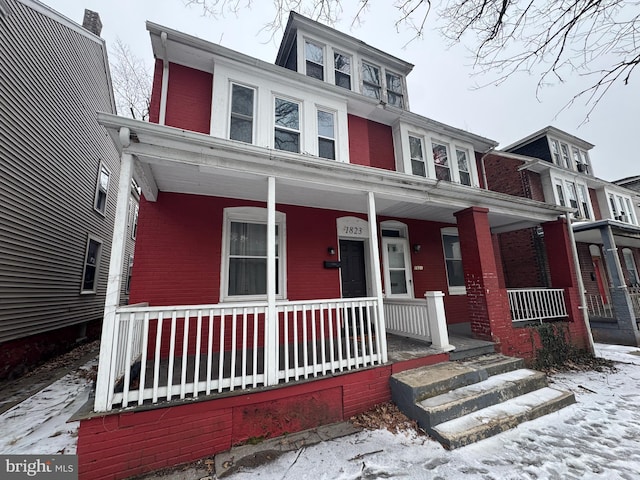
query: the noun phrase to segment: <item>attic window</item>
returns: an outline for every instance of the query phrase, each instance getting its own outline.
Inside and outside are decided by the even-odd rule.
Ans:
[[[362,74],[363,80],[362,93],[367,96],[378,99],[381,99],[381,82],[380,69],[377,67],[364,62],[362,64]]]
[[[323,48],[311,42],[305,41],[305,48],[306,70],[306,75],[320,80],[324,80],[324,57]]]
[[[387,100],[389,104],[400,108],[404,108],[404,101],[402,79],[399,75],[394,74],[387,71],[386,73],[387,91]]]

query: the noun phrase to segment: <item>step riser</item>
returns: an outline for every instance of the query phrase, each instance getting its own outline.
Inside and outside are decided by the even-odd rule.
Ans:
[[[539,374],[512,382],[506,383],[498,389],[493,389],[465,399],[462,399],[458,402],[453,402],[437,407],[425,407],[419,404],[417,406],[422,418],[417,419],[421,427],[426,429],[436,425],[473,412],[535,390],[547,386],[547,381],[546,376]]]
[[[450,352],[449,357],[451,361],[455,361],[460,360],[471,358],[478,356],[495,353],[495,346],[491,345],[479,347],[462,351],[455,351]]]
[[[540,405],[528,411],[521,414],[503,418],[498,422],[489,423],[480,428],[467,431],[462,434],[454,436],[445,435],[438,431],[437,426],[433,429],[430,429],[429,433],[447,448],[452,449],[458,448],[498,434],[513,428],[524,422],[529,421],[554,412],[575,403],[575,398],[573,393],[566,393],[558,398]]]

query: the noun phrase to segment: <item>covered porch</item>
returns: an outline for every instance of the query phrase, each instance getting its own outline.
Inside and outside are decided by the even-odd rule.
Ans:
[[[586,298],[594,336],[598,341],[636,346],[640,346],[640,332],[638,326],[640,319],[640,286],[636,259],[640,253],[640,227],[614,220],[602,220],[594,222],[583,222],[574,224],[573,228],[576,240],[580,245],[582,260],[587,266],[584,273],[587,286]]]
[[[409,273],[423,271],[418,251],[403,264],[407,292],[394,298],[390,274],[379,238],[381,225],[392,226],[405,222],[411,236],[413,225],[421,225],[420,236],[440,239],[440,227],[458,229],[466,289],[464,311],[475,337],[490,341],[510,331],[513,312],[505,289],[498,285],[498,261],[492,245],[492,234],[552,223],[551,231],[567,229],[556,220],[566,209],[524,199],[515,202],[509,196],[476,188],[367,167],[334,162],[246,145],[167,127],[101,114],[99,118],[123,153],[94,411],[243,391],[259,387],[275,387],[389,364],[388,333],[420,340],[441,355],[452,350],[447,329],[445,299],[453,305],[463,297],[421,287],[437,276],[446,279],[446,272],[424,273],[419,287],[410,281]],[[265,293],[259,300],[226,300],[223,280],[212,302],[180,302],[179,298],[197,298],[189,290],[174,288],[167,289],[177,301],[168,296],[150,301],[138,293],[135,305],[119,306],[123,244],[126,226],[128,185],[134,175],[144,194],[141,223],[145,207],[161,212],[170,204],[159,202],[160,197],[174,194],[204,198],[226,199],[199,202],[197,206],[240,203],[243,209],[261,209],[260,222],[266,226]],[[278,255],[278,246],[294,237],[293,230],[311,227],[293,222],[306,210],[331,212],[324,225],[334,225],[330,243],[296,233],[309,245],[322,248],[322,255],[301,250],[294,265],[292,249]],[[344,265],[329,252],[342,240],[358,241],[364,248],[365,289],[357,295],[347,295],[340,274]],[[312,275],[302,271],[296,274],[307,279],[308,287],[303,290],[285,275],[309,258],[323,266]],[[168,233],[159,225],[141,225],[139,235],[163,239]],[[154,276],[171,275],[170,263],[153,267]],[[204,234],[209,240],[213,231],[218,242],[224,227]],[[421,241],[413,236],[403,240],[407,246]],[[225,270],[229,265],[219,261],[213,269]],[[168,244],[171,249],[185,248],[184,244]],[[534,310],[522,303],[519,312]],[[209,210],[222,217],[221,210]]]

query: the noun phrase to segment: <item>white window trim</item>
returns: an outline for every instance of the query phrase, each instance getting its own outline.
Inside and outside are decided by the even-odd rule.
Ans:
[[[378,100],[386,103],[386,89],[385,72],[383,68],[378,64],[365,59],[360,60],[360,93],[364,96],[371,99],[376,100],[375,98],[368,95],[364,94],[364,87],[365,83],[372,86],[376,86],[369,82],[365,82],[364,77],[364,64],[366,64],[377,69],[379,74],[379,83],[378,87],[380,90],[380,97]]]
[[[260,207],[229,207],[224,209],[223,218],[222,238],[220,284],[220,302],[234,302],[263,301],[267,299],[267,294],[261,295],[228,295],[230,238],[229,239],[230,226],[232,222],[267,223],[267,209]],[[287,285],[286,250],[286,214],[276,211],[275,213],[277,226],[279,231],[279,263],[278,280],[280,293],[276,295],[276,299],[286,299],[287,295],[286,290]]]
[[[306,48],[306,44],[309,43],[314,45],[322,50],[323,54],[323,62],[322,66],[323,70],[323,78],[317,80],[328,81],[327,74],[327,48],[326,44],[315,39],[304,35],[302,45],[304,65],[303,72],[305,76],[309,76],[307,72],[307,65]],[[317,63],[312,61],[315,65],[321,65]],[[313,78],[318,78],[314,77],[310,77]]]
[[[237,85],[241,87],[253,90],[254,94],[253,101],[252,134],[252,139],[251,144],[256,144],[257,116],[258,94],[258,88],[239,81],[231,80],[230,78],[228,89],[228,98],[227,127],[226,138],[231,140],[231,125],[232,107],[233,85]],[[232,140],[236,142],[240,140]]]
[[[93,203],[93,207],[96,212],[103,216],[106,216],[109,198],[109,192],[111,184],[111,171],[103,161],[101,160],[99,164],[98,172],[95,189]],[[101,189],[100,180],[103,169],[107,172],[108,176],[107,187],[105,194],[104,212],[97,208],[97,203]]]
[[[340,161],[340,156],[337,131],[338,133],[338,112],[334,109],[322,106],[323,105],[316,105],[315,112],[316,110],[315,121],[315,131],[316,151],[318,157],[325,160]],[[318,116],[319,111],[333,115],[334,122],[333,127],[333,138],[321,136],[319,131]],[[329,159],[325,157],[320,157],[319,139],[321,138],[334,141],[334,159]]]
[[[385,101],[390,105],[396,107],[394,108],[406,109],[406,97],[407,99],[406,90],[406,85],[404,76],[392,70],[384,68],[384,85]],[[402,105],[399,107],[390,103],[388,98],[389,86],[387,83],[387,74],[394,76],[399,78],[401,86],[401,90],[400,95],[402,98]],[[393,93],[398,94],[397,92],[391,92]]]
[[[104,243],[100,238],[90,234],[88,235],[85,247],[82,264],[82,273],[80,287],[80,294],[83,295],[96,294],[99,280],[100,269],[102,256],[102,251]],[[95,266],[94,288],[90,290],[86,290],[82,287],[84,287],[86,271],[87,261],[87,255],[89,250],[89,246],[91,241],[95,242],[99,244],[98,255]]]
[[[445,227],[441,229],[441,244],[443,256],[444,265],[445,273],[447,281],[448,291],[450,295],[466,295],[466,286],[452,286],[449,284],[448,271],[446,267],[446,263],[447,259],[446,254],[444,248],[444,243],[443,238],[445,235],[452,236],[454,235],[459,237],[459,235],[457,227]],[[460,260],[462,261],[462,257]]]
[[[610,214],[610,218],[621,222],[633,225],[638,225],[638,221],[634,207],[633,198],[629,195],[617,191],[605,190],[605,194],[607,202],[607,207]],[[615,206],[620,212],[615,212],[612,207],[611,202],[612,196],[615,204]],[[627,219],[617,219],[618,216],[622,216],[622,211]],[[628,206],[631,206],[632,211],[628,212]],[[619,201],[622,200],[622,203]]]
[[[435,160],[433,157],[433,150],[434,144],[445,146],[447,151],[448,168],[450,173],[450,182],[455,183],[459,183],[459,179],[457,169],[457,165],[454,166],[451,153],[452,151],[451,147],[451,143],[440,139],[436,137],[431,137],[430,139],[429,160],[432,164],[434,173],[433,179],[437,179],[437,173]]]
[[[354,87],[354,57],[353,55],[339,49],[331,48],[331,66],[332,64],[331,72],[332,70],[331,77],[328,81],[331,80],[331,83],[337,86],[336,79],[336,71],[338,71],[335,66],[335,55],[338,54],[349,59],[350,73],[349,72],[350,84],[350,88],[344,90],[353,91]],[[344,88],[343,86],[339,88]]]
[[[417,139],[420,141],[421,145],[422,162],[424,166],[425,176],[424,178],[430,178],[429,160],[426,156],[425,147],[425,138],[423,135],[419,134],[409,131],[407,137],[407,148],[409,163],[409,168],[407,173],[416,176],[421,176],[413,173],[413,158],[411,155],[411,142],[409,136]],[[433,160],[431,157],[432,162],[433,164]]]
[[[574,185],[576,190],[576,199],[578,206],[575,217],[580,219],[591,220],[595,219],[591,197],[589,193],[589,189],[586,183],[579,181],[580,177],[566,175],[568,176],[552,176],[551,182],[552,180],[554,200],[556,205],[564,206],[571,208],[569,200],[569,190],[568,185],[569,183]],[[584,188],[585,196],[588,212],[583,212],[579,191],[580,187]],[[557,188],[558,184],[561,188],[564,196],[565,205],[562,204],[558,195]],[[585,213],[589,215],[588,219]]]
[[[305,120],[303,107],[304,103],[302,100],[293,98],[287,95],[283,95],[273,92],[271,106],[271,122],[272,126],[271,133],[271,139],[270,143],[273,149],[274,150],[286,152],[294,154],[297,153],[299,154],[305,152],[304,134],[305,130],[304,120]],[[275,113],[275,107],[276,99],[278,99],[297,104],[298,106],[298,130],[296,130],[276,124]],[[275,132],[276,128],[289,132],[298,133],[299,139],[298,152],[293,152],[286,150],[277,149],[275,143]]]

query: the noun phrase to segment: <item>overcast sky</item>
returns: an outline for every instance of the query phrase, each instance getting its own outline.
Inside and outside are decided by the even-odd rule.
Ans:
[[[567,77],[565,83],[546,86],[536,97],[537,75],[523,74],[513,75],[508,81],[498,86],[475,87],[491,81],[491,76],[480,77],[473,74],[471,55],[461,45],[450,49],[437,33],[429,31],[424,38],[409,42],[413,35],[406,29],[396,32],[394,21],[398,16],[390,0],[365,13],[360,24],[352,27],[354,1],[344,0],[345,9],[336,28],[380,49],[414,64],[415,68],[407,78],[410,107],[413,112],[495,140],[504,147],[548,125],[554,126],[596,145],[590,152],[596,176],[609,180],[640,174],[640,154],[631,141],[640,137],[640,77],[633,78],[630,86],[618,86],[612,89],[591,114],[588,122],[580,127],[589,109],[580,100],[568,109],[561,110],[575,93],[588,86],[590,81],[577,75]],[[46,4],[78,23],[82,23],[84,7],[99,12],[103,25],[102,35],[109,47],[118,37],[130,46],[133,52],[152,66],[153,58],[145,22],[149,20],[270,62],[275,60],[281,31],[272,40],[269,33],[260,32],[265,23],[274,17],[273,4],[268,0],[256,1],[252,11],[242,10],[237,17],[231,14],[219,19],[203,17],[198,9],[185,7],[182,0],[43,0]]]

